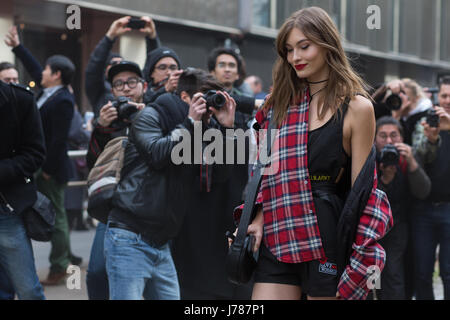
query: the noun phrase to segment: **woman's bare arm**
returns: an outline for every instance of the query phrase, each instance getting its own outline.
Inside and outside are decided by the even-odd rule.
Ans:
[[[351,133],[350,139],[352,159],[351,175],[352,187],[367,158],[372,148],[375,136],[375,117],[373,105],[367,98],[360,96],[356,96],[350,101],[349,106],[348,115],[350,123]]]

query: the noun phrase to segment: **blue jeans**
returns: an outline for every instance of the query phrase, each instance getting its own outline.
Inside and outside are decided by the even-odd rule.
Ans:
[[[15,294],[15,292],[11,282],[4,272],[0,264],[0,300],[14,300]]]
[[[45,300],[42,287],[39,281],[35,268],[35,264],[31,242],[26,233],[21,217],[13,213],[0,213],[0,264],[2,269],[5,273],[6,277],[9,278],[19,299],[24,300]]]
[[[100,222],[99,222],[96,229],[96,233],[94,239],[91,249],[90,257],[88,266],[86,279],[88,296],[89,300],[109,300],[109,292],[108,279],[106,269],[106,263],[104,253],[104,242],[106,227],[106,225]]]
[[[414,247],[415,279],[416,299],[421,300],[433,300],[434,298],[432,278],[436,259],[436,248],[439,243],[439,267],[444,289],[444,300],[450,300],[450,203],[438,205],[434,205],[425,202],[417,206],[417,211],[412,220],[413,243]]]
[[[106,230],[104,248],[105,246],[106,267],[109,281],[110,295],[110,300],[140,300],[143,298],[146,300],[180,300],[178,280],[176,270],[171,255],[170,249],[168,243],[158,248],[152,246],[142,239],[141,235],[135,233],[127,230],[116,228],[109,228],[109,224]]]

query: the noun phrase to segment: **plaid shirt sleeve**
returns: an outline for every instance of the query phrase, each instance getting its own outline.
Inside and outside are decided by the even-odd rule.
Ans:
[[[366,206],[360,218],[357,230],[355,241],[352,246],[353,252],[350,258],[350,263],[346,267],[338,285],[338,292],[343,299],[350,300],[365,299],[370,291],[368,285],[372,274],[373,266],[379,268],[380,272],[383,270],[386,257],[385,250],[377,243],[387,232],[393,225],[391,209],[386,194],[382,191],[376,188],[376,178],[375,184]]]

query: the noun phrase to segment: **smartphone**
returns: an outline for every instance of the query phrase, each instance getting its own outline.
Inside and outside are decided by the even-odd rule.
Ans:
[[[139,18],[130,18],[129,22],[128,22],[127,26],[132,29],[140,29],[145,27],[146,23],[146,21],[142,20]]]

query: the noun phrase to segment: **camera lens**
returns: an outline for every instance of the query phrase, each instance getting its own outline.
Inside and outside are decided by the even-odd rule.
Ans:
[[[398,110],[401,108],[402,102],[402,101],[399,95],[393,94],[386,99],[386,106],[391,110]]]
[[[221,94],[214,90],[209,90],[204,96],[204,98],[208,107],[214,107],[215,109],[219,109],[223,107],[225,105],[226,101],[225,97]]]
[[[216,109],[218,109],[224,106],[225,102],[226,102],[225,97],[220,94],[215,94],[213,97],[213,104]]]

